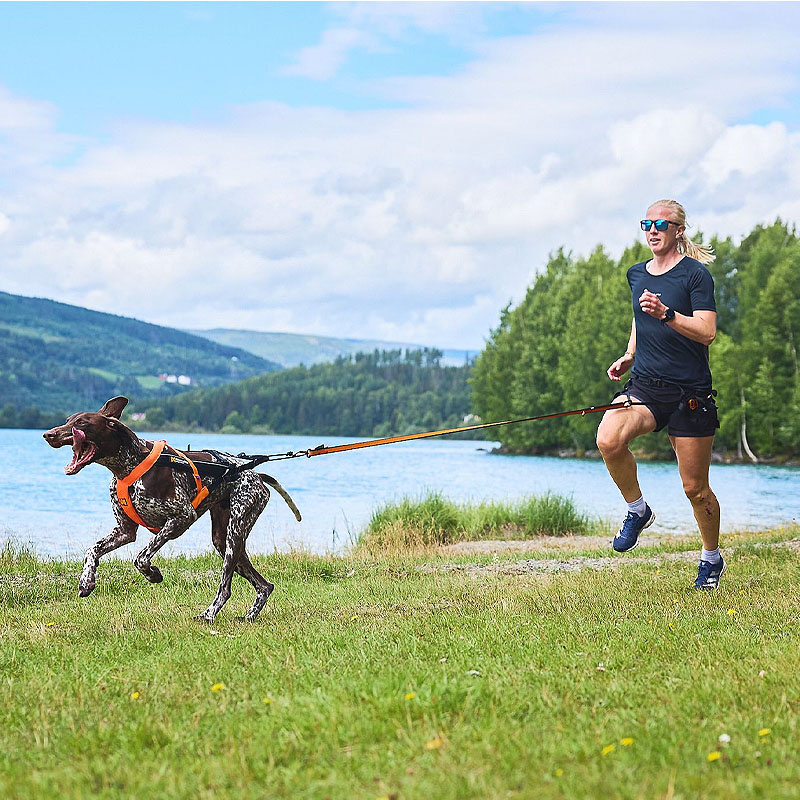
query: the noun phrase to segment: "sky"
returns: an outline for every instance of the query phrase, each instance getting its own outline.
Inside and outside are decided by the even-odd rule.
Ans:
[[[312,3],[29,3],[1,2],[0,7],[0,291],[52,299],[178,328],[231,328],[402,341],[452,348],[481,349],[506,304],[519,302],[552,252],[561,248],[583,257],[600,244],[615,258],[641,235],[637,224],[654,200],[673,197],[685,205],[692,233],[739,239],[759,223],[800,220],[800,3],[428,3],[424,2]],[[623,309],[587,309],[587,313],[624,313]]]

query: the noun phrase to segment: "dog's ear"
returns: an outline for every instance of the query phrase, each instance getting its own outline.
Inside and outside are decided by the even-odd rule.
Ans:
[[[128,403],[128,398],[121,396],[117,396],[107,401],[100,410],[99,413],[109,417],[119,419],[120,416],[123,410]]]

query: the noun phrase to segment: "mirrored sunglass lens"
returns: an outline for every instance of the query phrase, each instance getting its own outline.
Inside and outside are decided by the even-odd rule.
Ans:
[[[655,227],[657,231],[663,232],[668,229],[669,221],[662,219],[655,221]]]
[[[649,231],[652,225],[652,221],[650,220],[641,220],[640,224],[643,231],[647,232],[648,231]]]

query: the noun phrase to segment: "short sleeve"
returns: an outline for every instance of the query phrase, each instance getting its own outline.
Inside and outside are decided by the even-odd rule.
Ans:
[[[698,267],[691,275],[689,281],[689,288],[691,305],[692,311],[707,310],[716,312],[716,306],[714,294],[714,282],[710,272],[703,265],[698,265]]]

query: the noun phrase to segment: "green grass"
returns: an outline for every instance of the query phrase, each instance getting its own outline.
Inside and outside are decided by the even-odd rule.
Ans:
[[[147,390],[157,390],[164,384],[157,376],[143,375],[137,375],[136,378],[141,387]]]
[[[148,390],[157,390],[162,386],[162,382],[157,376],[147,375],[135,375],[134,377],[142,388]],[[89,367],[88,371],[112,383],[122,380],[124,376],[119,375],[113,372],[99,368]]]
[[[571,499],[552,494],[531,497],[517,503],[501,503],[457,504],[437,492],[430,492],[418,498],[406,497],[397,502],[386,504],[375,511],[358,541],[359,549],[373,553],[416,547],[421,548],[467,540],[494,539],[523,539],[543,535],[557,535],[582,534],[599,531],[599,524],[592,525],[586,516],[577,511]]]
[[[418,569],[454,561],[442,555],[375,559],[277,555],[256,557],[257,566],[278,586],[259,622],[251,626],[234,621],[251,602],[251,590],[237,577],[233,596],[212,629],[191,620],[215,592],[220,560],[210,557],[161,561],[166,582],[151,587],[125,561],[102,562],[95,594],[84,600],[76,596],[77,563],[40,561],[29,552],[8,549],[0,555],[0,797],[7,798],[360,798],[647,798],[796,798],[800,777],[800,647],[800,578],[796,551],[754,545],[798,532],[738,537],[719,593],[692,593],[693,564],[664,560],[607,571],[510,576]]]

